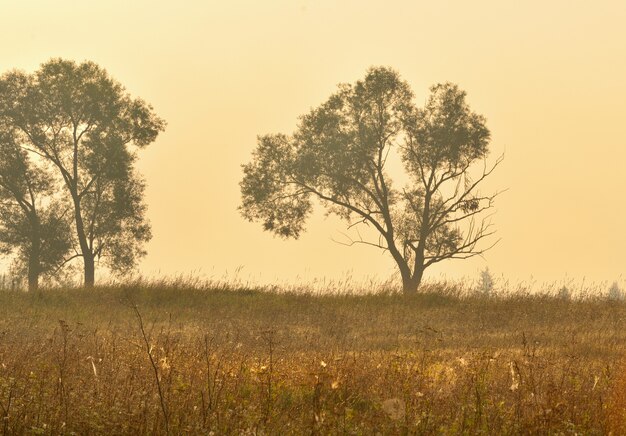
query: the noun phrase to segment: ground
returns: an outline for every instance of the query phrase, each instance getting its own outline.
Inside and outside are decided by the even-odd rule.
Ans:
[[[626,303],[588,296],[579,301],[547,295],[467,296],[449,285],[428,285],[413,299],[392,293],[351,295],[331,289],[325,294],[180,282],[107,286],[91,290],[44,290],[37,294],[0,292],[0,428],[7,434],[39,433],[46,434],[339,434],[526,434],[547,433],[620,434],[626,430],[626,371],[622,363],[626,345]]]

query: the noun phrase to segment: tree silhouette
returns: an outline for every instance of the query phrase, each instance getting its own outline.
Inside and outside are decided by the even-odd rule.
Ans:
[[[426,268],[445,259],[466,258],[485,252],[478,244],[492,234],[491,225],[482,213],[492,207],[495,195],[481,195],[477,188],[501,161],[485,168],[474,181],[470,176],[470,167],[487,156],[490,135],[483,117],[472,112],[465,101],[465,93],[455,85],[447,83],[434,86],[424,108],[418,110],[413,103],[413,94],[408,84],[392,69],[380,67],[368,70],[365,78],[352,85],[344,84],[323,104],[302,117],[295,133],[290,136],[281,134],[260,136],[251,162],[243,167],[244,176],[241,182],[242,202],[240,210],[247,220],[262,222],[264,229],[283,237],[299,237],[312,210],[312,199],[317,198],[328,211],[348,221],[350,227],[364,225],[375,229],[379,235],[377,241],[351,240],[349,244],[361,243],[375,246],[389,252],[397,264],[406,294],[417,292]],[[387,168],[388,159],[392,150],[399,152],[410,182],[400,189],[393,184]]]
[[[142,246],[151,236],[150,227],[145,218],[145,206],[143,202],[144,183],[135,171],[136,149],[149,145],[165,127],[165,122],[154,114],[152,107],[140,99],[133,99],[120,84],[111,78],[105,70],[92,62],[77,63],[61,59],[51,59],[32,75],[19,72],[6,73],[0,81],[0,115],[19,131],[19,145],[25,150],[38,156],[49,164],[65,187],[66,197],[72,206],[77,255],[83,259],[85,287],[93,287],[95,275],[95,260],[102,258],[113,271],[123,272],[132,267],[144,252]]]

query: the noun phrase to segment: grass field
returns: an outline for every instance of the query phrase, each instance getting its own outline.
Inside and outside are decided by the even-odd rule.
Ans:
[[[626,344],[626,303],[590,298],[570,300],[542,295],[506,296],[494,298],[466,295],[447,285],[429,285],[422,294],[410,299],[390,293],[364,295],[330,294],[229,288],[181,282],[102,287],[95,290],[46,290],[37,295],[11,292],[0,292],[0,432],[7,434],[473,434],[621,434],[626,432],[626,371],[622,363]]]

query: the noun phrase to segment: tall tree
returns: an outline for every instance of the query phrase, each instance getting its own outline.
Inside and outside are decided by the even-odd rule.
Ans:
[[[380,234],[376,241],[360,239],[349,242],[376,246],[389,252],[397,265],[407,294],[415,293],[420,285],[424,269],[444,259],[475,256],[484,252],[477,244],[492,233],[488,222],[476,223],[475,218],[493,205],[495,195],[484,196],[477,193],[476,187],[494,168],[487,170],[473,183],[469,176],[470,165],[487,156],[489,135],[483,118],[471,112],[465,101],[465,94],[454,85],[446,84],[432,87],[433,94],[424,109],[415,109],[411,87],[389,68],[371,68],[363,79],[352,85],[344,84],[324,103],[301,118],[297,131],[290,136],[280,134],[260,136],[251,162],[243,167],[241,213],[249,220],[262,222],[265,229],[283,237],[298,238],[312,209],[312,199],[317,198],[328,211],[348,221],[350,226],[367,225]],[[387,170],[389,154],[394,149],[399,152],[411,182],[401,190],[393,184]],[[445,190],[446,184],[452,184],[452,192]],[[462,223],[469,223],[464,233],[461,227]]]
[[[8,119],[21,133],[20,144],[24,149],[37,154],[51,165],[62,180],[73,210],[75,234],[79,256],[83,258],[85,287],[93,287],[95,278],[95,260],[103,258],[114,271],[124,271],[132,266],[144,252],[142,246],[150,237],[150,227],[146,220],[143,199],[143,183],[135,172],[136,151],[153,142],[165,126],[165,122],[155,114],[151,106],[140,99],[131,97],[121,84],[111,78],[105,70],[92,62],[77,63],[61,59],[51,59],[32,75],[16,72],[5,74],[0,82],[0,99],[4,100],[0,114]]]
[[[27,154],[15,141],[14,133],[11,128],[0,123],[0,253],[7,255],[11,254],[15,255],[15,263],[19,271],[26,271],[29,291],[38,290],[40,275],[51,274],[58,270],[71,247],[70,226],[61,203],[54,196],[54,185],[46,172],[41,168],[35,168]]]

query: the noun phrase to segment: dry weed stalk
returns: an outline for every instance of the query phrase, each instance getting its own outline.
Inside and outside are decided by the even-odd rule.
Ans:
[[[169,416],[163,391],[161,384],[159,369],[152,353],[152,346],[150,345],[148,337],[145,330],[143,320],[140,312],[136,304],[133,304],[132,307],[137,318],[140,330],[145,347],[145,349],[154,372],[154,379],[158,390],[158,394],[163,415],[166,434],[170,435],[169,426]]]

